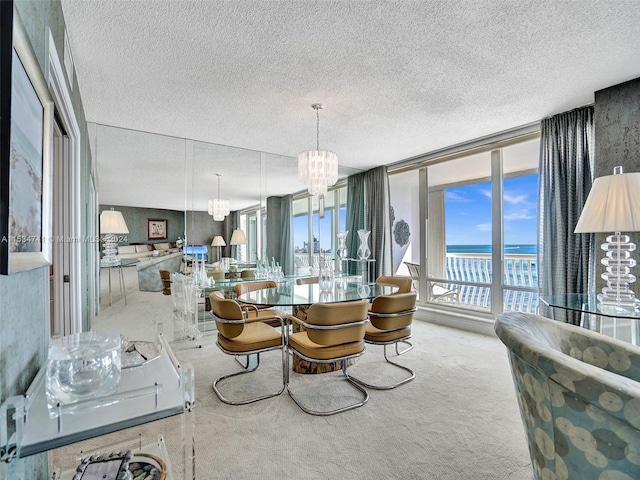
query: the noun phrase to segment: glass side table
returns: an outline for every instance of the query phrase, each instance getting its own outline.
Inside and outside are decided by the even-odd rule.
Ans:
[[[108,269],[108,277],[109,299],[109,306],[113,305],[112,304],[112,289],[111,272],[112,268],[118,268],[120,291],[121,295],[124,299],[125,306],[127,305],[126,292],[126,288],[124,282],[124,276],[122,268],[125,267],[131,266],[139,262],[139,259],[135,258],[128,259],[121,259],[116,263],[110,263],[100,262],[100,269]]]
[[[538,297],[542,303],[552,308],[559,308],[580,313],[580,326],[587,328],[636,345],[640,344],[639,332],[640,312],[640,304],[637,304],[635,309],[614,310],[607,307],[601,308],[595,294],[571,294],[545,295]]]

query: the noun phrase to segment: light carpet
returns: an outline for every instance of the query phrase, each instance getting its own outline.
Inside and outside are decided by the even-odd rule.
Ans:
[[[369,403],[360,408],[329,417],[317,417],[303,413],[287,394],[245,406],[229,406],[219,401],[211,386],[214,378],[241,368],[233,358],[222,353],[215,345],[215,334],[204,335],[202,348],[182,348],[176,351],[178,359],[194,366],[196,385],[195,432],[196,471],[198,479],[372,479],[531,480],[533,476],[505,349],[497,338],[466,332],[415,320],[413,327],[413,350],[399,357],[398,361],[417,371],[414,381],[390,391],[370,391]],[[127,278],[128,305],[118,304],[105,308],[94,321],[94,329],[120,331],[131,338],[142,339],[154,338],[156,322],[168,322],[171,317],[171,299],[159,293],[139,292],[134,278]],[[174,417],[62,448],[53,452],[53,463],[65,469],[75,468],[77,453],[141,434],[153,440],[159,433],[165,437],[177,479],[181,465],[180,450],[181,442],[180,417]],[[317,375],[292,374],[292,387],[313,405],[323,408],[338,402],[348,402],[356,398],[338,373]],[[275,389],[281,377],[279,351],[262,355],[260,368],[254,373],[235,378],[221,387],[230,396]],[[384,364],[381,347],[367,345],[367,352],[350,370],[354,375],[382,381],[404,373]]]

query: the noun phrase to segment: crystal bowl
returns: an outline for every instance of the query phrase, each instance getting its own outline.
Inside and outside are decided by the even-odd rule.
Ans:
[[[59,403],[64,405],[111,394],[116,392],[119,384],[121,369],[121,338],[119,333],[112,332],[92,331],[56,338],[51,341],[48,354],[46,380],[46,391],[49,408],[55,407]]]

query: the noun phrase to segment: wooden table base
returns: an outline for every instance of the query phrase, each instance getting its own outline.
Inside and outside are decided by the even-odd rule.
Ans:
[[[294,372],[306,374],[316,374],[337,371],[341,370],[341,361],[330,363],[321,363],[306,361],[294,353],[293,356],[292,368]],[[292,312],[294,316],[303,321],[306,321],[308,306],[293,306]],[[304,328],[294,322],[293,327],[293,333],[299,332],[304,330]],[[347,365],[351,365],[355,363],[355,359],[347,360]]]

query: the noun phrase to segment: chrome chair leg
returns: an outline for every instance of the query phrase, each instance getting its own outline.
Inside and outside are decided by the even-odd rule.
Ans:
[[[293,393],[290,387],[290,383],[288,381],[286,387],[289,395],[298,406],[302,410],[306,413],[317,416],[328,416],[354,409],[362,406],[367,403],[369,396],[367,391],[359,385],[351,380],[350,376],[346,373],[347,365],[347,359],[341,359],[342,372],[349,384],[350,384],[361,393],[362,399],[358,402],[354,403],[328,411],[324,411],[314,410],[303,404]],[[307,360],[314,361],[318,361],[317,359],[313,360],[303,356],[298,351],[296,354]]]
[[[212,385],[214,391],[220,400],[225,403],[231,405],[244,405],[256,402],[268,398],[280,395],[284,390],[286,386],[286,373],[284,372],[285,366],[288,362],[283,362],[283,381],[282,386],[279,391],[262,395],[251,399],[238,401],[227,399],[218,388],[218,384],[223,381],[230,378],[241,375],[253,372],[259,367],[260,361],[259,353],[257,352],[255,365],[250,365],[249,359],[249,355],[247,355],[247,368],[240,371],[217,378]]]
[[[256,369],[258,365],[254,366],[255,360],[253,362],[252,360],[256,356],[252,354],[249,355],[237,355],[234,357],[239,364],[244,368],[242,369],[251,369],[252,371]],[[241,357],[245,357],[245,363],[242,362]],[[259,358],[258,356],[257,361],[259,364]]]
[[[387,344],[383,344],[384,348],[384,357],[386,362],[409,373],[409,377],[405,378],[398,382],[388,385],[377,385],[369,383],[357,378],[352,375],[348,375],[350,380],[367,388],[378,390],[388,390],[396,388],[409,382],[415,379],[416,375],[414,371],[407,367],[390,360],[387,355]],[[412,349],[413,345],[406,341],[402,342],[412,345],[397,355],[399,355]],[[397,351],[397,341],[396,343],[396,353]]]
[[[396,342],[395,345],[396,355],[398,356],[403,354],[413,349],[414,346],[410,342],[406,340],[401,340],[403,341]],[[399,343],[403,343],[408,345],[408,347],[401,351],[398,351],[398,345]]]

